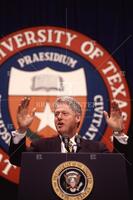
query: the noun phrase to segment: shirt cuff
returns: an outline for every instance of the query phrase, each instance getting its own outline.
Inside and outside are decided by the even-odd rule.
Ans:
[[[113,132],[112,140],[113,142],[113,137],[115,137],[121,144],[125,144],[125,146],[128,142],[128,138],[129,138],[125,133],[121,133],[121,134],[118,132]]]
[[[11,132],[13,139],[13,143],[15,144],[19,144],[20,141],[26,136],[26,132],[25,132],[22,134],[20,133],[16,130]]]

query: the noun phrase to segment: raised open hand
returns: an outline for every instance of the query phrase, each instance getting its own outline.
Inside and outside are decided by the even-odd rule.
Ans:
[[[106,111],[104,111],[104,115],[107,123],[109,126],[110,127],[114,130],[112,131],[117,131],[121,133],[123,131],[124,127],[124,123],[121,110],[120,109],[117,103],[116,102],[112,102],[111,109],[110,117]]]
[[[23,98],[18,108],[17,115],[17,119],[19,130],[21,133],[25,132],[32,122],[34,118],[35,112],[36,109],[34,107],[30,113],[29,114],[28,107],[30,102],[30,98],[28,97],[24,97],[24,100]]]

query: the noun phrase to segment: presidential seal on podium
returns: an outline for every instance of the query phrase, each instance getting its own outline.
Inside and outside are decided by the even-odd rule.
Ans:
[[[91,192],[93,188],[94,182],[94,181],[92,173],[88,167],[84,164],[80,162],[74,161],[66,161],[68,162],[64,162],[57,166],[52,175],[52,186],[54,191],[57,195],[59,197],[62,199],[67,200],[82,200],[86,198]]]

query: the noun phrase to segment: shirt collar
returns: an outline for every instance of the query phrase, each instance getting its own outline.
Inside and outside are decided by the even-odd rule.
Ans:
[[[75,143],[75,136],[79,134],[77,133],[71,138],[69,139],[73,142],[71,143]],[[59,136],[62,141],[62,135],[59,135]]]

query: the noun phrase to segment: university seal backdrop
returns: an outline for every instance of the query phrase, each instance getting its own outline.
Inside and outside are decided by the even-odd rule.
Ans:
[[[104,109],[105,111],[110,112],[111,101],[113,100],[117,101],[122,112],[125,123],[125,130],[128,131],[131,113],[130,96],[128,86],[121,68],[107,50],[91,38],[79,32],[69,29],[59,27],[47,26],[41,26],[24,29],[6,36],[0,42],[0,62],[1,66],[0,71],[0,152],[0,175],[11,182],[18,183],[19,181],[19,168],[10,164],[8,157],[8,150],[12,131],[17,128],[16,114],[18,105],[24,96],[30,96],[31,100],[29,110],[36,106],[37,109],[35,114],[35,118],[30,128],[34,133],[31,135],[27,135],[27,147],[33,139],[37,137],[54,137],[57,133],[53,121],[54,117],[53,108],[53,103],[57,96],[67,95],[75,97],[81,104],[83,112],[80,129],[79,132],[83,138],[93,140],[101,140],[106,144],[110,151],[112,150],[112,144],[110,138],[112,131],[107,126],[103,114]]]

